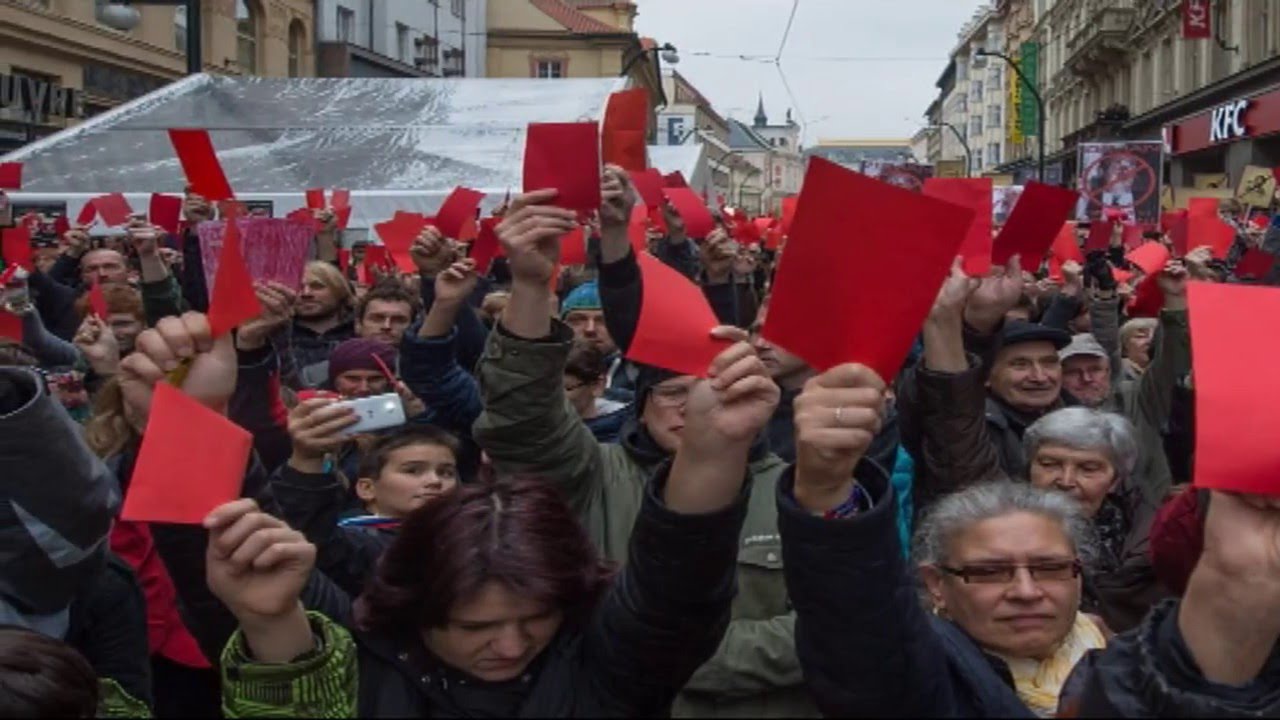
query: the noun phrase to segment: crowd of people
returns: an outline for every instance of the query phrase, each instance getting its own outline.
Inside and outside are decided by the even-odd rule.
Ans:
[[[897,375],[888,378],[854,362],[821,370],[763,336],[776,269],[787,251],[738,241],[728,211],[705,237],[691,237],[674,206],[648,227],[647,252],[698,285],[720,324],[711,333],[724,346],[701,377],[629,360],[646,307],[641,265],[628,230],[638,196],[626,172],[610,164],[601,175],[601,207],[587,220],[587,263],[561,267],[560,240],[585,222],[549,189],[519,195],[494,211],[503,256],[479,269],[464,244],[429,226],[411,244],[416,273],[374,268],[367,279],[337,253],[345,245],[332,208],[317,209],[312,255],[297,289],[275,281],[254,284],[262,313],[216,336],[195,225],[215,217],[215,205],[187,188],[180,231],[169,234],[140,216],[105,236],[72,226],[54,247],[35,247],[32,272],[9,273],[3,307],[20,318],[20,337],[0,340],[0,539],[0,713],[9,716],[885,716],[1280,716],[1280,497],[1194,488],[1195,407],[1187,280],[1239,283],[1233,268],[1197,248],[1145,277],[1127,263],[1120,234],[1054,279],[1038,258],[1013,258],[984,277],[969,277],[957,258]],[[121,519],[159,383],[169,383],[252,434],[239,498],[214,508],[199,525]],[[395,394],[406,420],[390,428],[352,433],[363,418],[350,400]],[[1156,284],[1162,306],[1142,317],[1128,300],[1144,280]],[[1265,235],[1239,225],[1237,245],[1267,249]],[[831,314],[880,312],[877,308],[830,307]]]

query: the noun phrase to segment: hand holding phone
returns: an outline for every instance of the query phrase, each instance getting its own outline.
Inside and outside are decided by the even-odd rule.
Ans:
[[[335,404],[351,409],[359,419],[355,424],[346,429],[345,434],[355,435],[403,425],[406,420],[403,403],[399,395],[395,392],[343,401]]]

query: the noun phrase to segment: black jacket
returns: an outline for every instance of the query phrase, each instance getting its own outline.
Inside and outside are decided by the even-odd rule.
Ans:
[[[111,553],[107,553],[107,562],[70,604],[68,633],[64,639],[87,659],[98,677],[115,680],[131,697],[152,706],[153,699],[147,617],[144,596],[134,573],[126,563]]]

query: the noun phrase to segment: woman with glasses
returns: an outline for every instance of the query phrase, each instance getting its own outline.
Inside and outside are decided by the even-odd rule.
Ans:
[[[885,384],[868,368],[846,364],[819,376],[796,401],[797,463],[779,482],[778,503],[787,584],[796,612],[796,648],[808,686],[826,716],[1001,717],[1191,717],[1198,716],[1275,717],[1280,707],[1280,532],[1280,499],[1215,493],[1206,524],[1206,547],[1183,599],[1158,603],[1135,630],[1108,640],[1101,627],[1080,611],[1084,577],[1096,553],[1083,503],[1066,494],[1002,480],[977,484],[935,501],[919,525],[914,558],[927,602],[919,602],[917,581],[901,554],[895,524],[896,499],[884,472],[865,458]]]

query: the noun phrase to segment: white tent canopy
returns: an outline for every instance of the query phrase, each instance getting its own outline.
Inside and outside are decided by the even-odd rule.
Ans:
[[[710,193],[712,191],[709,173],[707,166],[705,145],[700,143],[684,145],[648,146],[650,165],[666,175],[677,171],[681,173],[690,187],[697,191]]]
[[[465,185],[489,193],[486,205],[499,204],[508,192],[520,192],[526,125],[533,122],[569,122],[601,119],[609,93],[625,88],[626,79],[291,79],[194,75],[5,156],[2,160],[24,162],[24,190],[10,195],[15,202],[65,201],[71,218],[91,196],[122,191],[136,210],[145,209],[150,192],[181,193],[185,180],[165,131],[171,128],[208,128],[222,165],[239,199],[273,201],[276,217],[305,205],[304,190],[310,187],[344,187],[352,190],[352,227],[368,227],[402,209],[432,214],[454,186]]]

